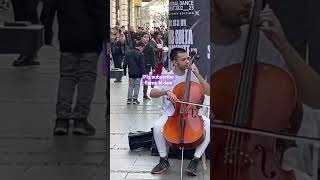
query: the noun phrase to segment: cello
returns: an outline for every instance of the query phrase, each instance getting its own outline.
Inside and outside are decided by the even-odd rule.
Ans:
[[[184,149],[192,149],[196,147],[204,141],[205,136],[203,118],[198,114],[199,105],[203,104],[204,98],[204,91],[202,86],[198,83],[191,81],[191,66],[195,57],[195,54],[193,54],[189,63],[187,72],[186,81],[178,84],[174,87],[172,92],[174,93],[179,101],[176,101],[175,107],[175,111],[172,116],[168,117],[168,119],[163,127],[163,131],[164,137],[168,143],[171,147],[180,149],[182,151],[181,170],[181,178],[182,180],[183,157],[183,153]]]
[[[232,65],[217,71],[211,77],[211,98],[210,102],[211,106],[211,112],[214,112],[215,118],[222,121],[221,124],[225,124],[229,126],[236,127],[255,129],[279,133],[291,128],[291,121],[295,114],[298,106],[297,97],[297,90],[295,82],[292,76],[286,71],[278,67],[269,64],[257,62],[257,57],[260,31],[258,25],[260,11],[263,7],[263,0],[256,0],[253,8],[249,31],[244,58],[242,63]],[[213,180],[295,180],[294,172],[281,169],[282,157],[285,150],[277,148],[277,138],[273,137],[268,137],[256,134],[251,134],[238,131],[228,130],[224,128],[216,128],[211,133],[213,156],[212,164],[210,173]]]

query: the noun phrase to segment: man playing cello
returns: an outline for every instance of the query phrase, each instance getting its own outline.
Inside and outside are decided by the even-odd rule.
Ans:
[[[187,74],[187,70],[189,65],[189,57],[185,49],[178,48],[173,48],[170,53],[170,58],[174,66],[173,70],[170,73],[175,75],[173,86],[157,86],[151,90],[150,95],[152,98],[156,98],[163,97],[165,110],[163,114],[156,122],[153,128],[154,137],[155,141],[160,157],[160,162],[152,169],[151,174],[160,174],[164,172],[168,169],[170,165],[168,160],[167,143],[164,137],[163,132],[163,128],[169,116],[172,116],[175,111],[175,104],[178,99],[176,95],[172,91],[174,86],[182,82],[185,82]],[[197,147],[193,158],[190,162],[188,166],[186,172],[190,175],[196,176],[198,161],[199,163],[199,159],[205,151],[209,143],[210,139],[210,121],[208,117],[202,116],[204,122],[205,136],[204,141]],[[193,63],[191,66],[192,71],[191,74],[191,81],[198,83],[200,83],[204,91],[204,94],[209,96],[210,92],[210,87],[206,80],[200,75],[198,69]]]

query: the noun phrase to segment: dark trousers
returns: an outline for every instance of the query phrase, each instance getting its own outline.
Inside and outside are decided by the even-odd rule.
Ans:
[[[62,53],[60,61],[60,76],[58,92],[56,108],[56,112],[57,118],[69,119],[71,118],[78,119],[87,118],[90,111],[90,107],[94,94],[95,90],[95,86],[97,71],[98,53]],[[77,87],[77,91],[76,104],[72,112],[73,98]]]
[[[39,19],[37,11],[37,7],[39,2],[39,0],[12,0],[13,9],[14,11],[15,21],[28,21],[32,23],[33,24],[39,24]],[[29,61],[33,61],[36,57],[37,52],[33,52],[32,54],[21,54],[18,60]]]
[[[145,66],[146,74],[149,74],[151,71],[151,65],[147,65]],[[143,92],[144,96],[147,96],[148,86],[146,85],[144,85]]]
[[[56,13],[56,9],[55,0],[43,0],[43,8],[41,12],[40,20],[43,25],[44,25],[45,31],[45,44],[49,45],[52,44],[53,32],[52,28],[54,20]]]
[[[124,55],[120,53],[113,53],[112,56],[114,63],[114,67],[117,68],[122,69],[122,67],[123,59]]]
[[[39,19],[37,11],[37,7],[39,2],[39,0],[12,0],[12,3],[15,17],[15,21],[28,21],[32,23],[33,24],[39,24]]]

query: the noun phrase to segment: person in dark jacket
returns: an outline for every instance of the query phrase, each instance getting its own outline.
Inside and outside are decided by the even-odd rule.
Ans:
[[[126,50],[134,49],[135,46],[133,46],[131,33],[125,29],[125,26],[121,26],[121,30],[123,33],[125,37],[126,41]]]
[[[142,76],[145,72],[144,56],[143,53],[144,43],[140,41],[136,45],[135,49],[127,51],[124,58],[124,63],[123,67],[124,71],[124,76],[126,76],[126,70],[128,66],[129,76],[129,80],[128,95],[127,104],[132,104],[130,103],[137,104],[141,104],[138,100],[139,93],[140,89],[140,83]]]
[[[132,47],[135,47],[136,41],[136,37],[137,39],[136,34],[136,33],[133,27],[134,26],[130,26],[129,28],[129,32],[131,37]]]
[[[151,71],[152,68],[154,70],[156,66],[156,58],[155,51],[151,45],[150,46],[149,39],[149,34],[145,32],[141,34],[143,35],[142,36],[141,40],[145,45],[143,51],[143,52],[145,59],[145,64],[146,74],[149,74]],[[150,99],[147,94],[148,89],[148,85],[145,85],[143,91],[143,98],[149,100],[151,100]]]
[[[61,55],[60,62],[60,77],[56,108],[56,113],[57,117],[54,130],[54,134],[59,135],[63,135],[68,133],[69,126],[69,122],[72,118],[74,120],[73,127],[73,133],[77,135],[93,135],[95,132],[95,128],[87,120],[90,110],[91,103],[94,95],[97,72],[97,63],[99,55],[102,49],[103,42],[106,41],[108,26],[107,1],[103,0],[56,0],[56,4],[59,29],[59,39]],[[75,88],[77,88],[76,104],[72,112],[73,97],[75,93]]]
[[[112,55],[114,63],[114,67],[117,68],[122,69],[123,58],[125,54],[126,50],[126,39],[124,33],[116,27],[114,28],[113,29],[113,33],[110,39],[111,39],[111,45]],[[118,82],[117,80],[116,82]]]

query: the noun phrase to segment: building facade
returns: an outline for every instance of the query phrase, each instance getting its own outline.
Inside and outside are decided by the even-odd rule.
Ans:
[[[169,2],[169,0],[159,0],[155,1],[156,0],[152,1],[146,5],[142,7],[141,14],[142,14],[141,19],[141,23],[143,27],[147,27],[151,29],[152,29],[155,27],[163,26],[167,27],[168,20],[169,6],[168,8]]]
[[[141,10],[142,0],[111,0],[110,7],[110,13],[111,13],[110,17],[110,21],[111,27],[113,27],[117,25],[120,26],[124,26],[128,29],[132,25],[135,29],[139,26],[141,26]]]

